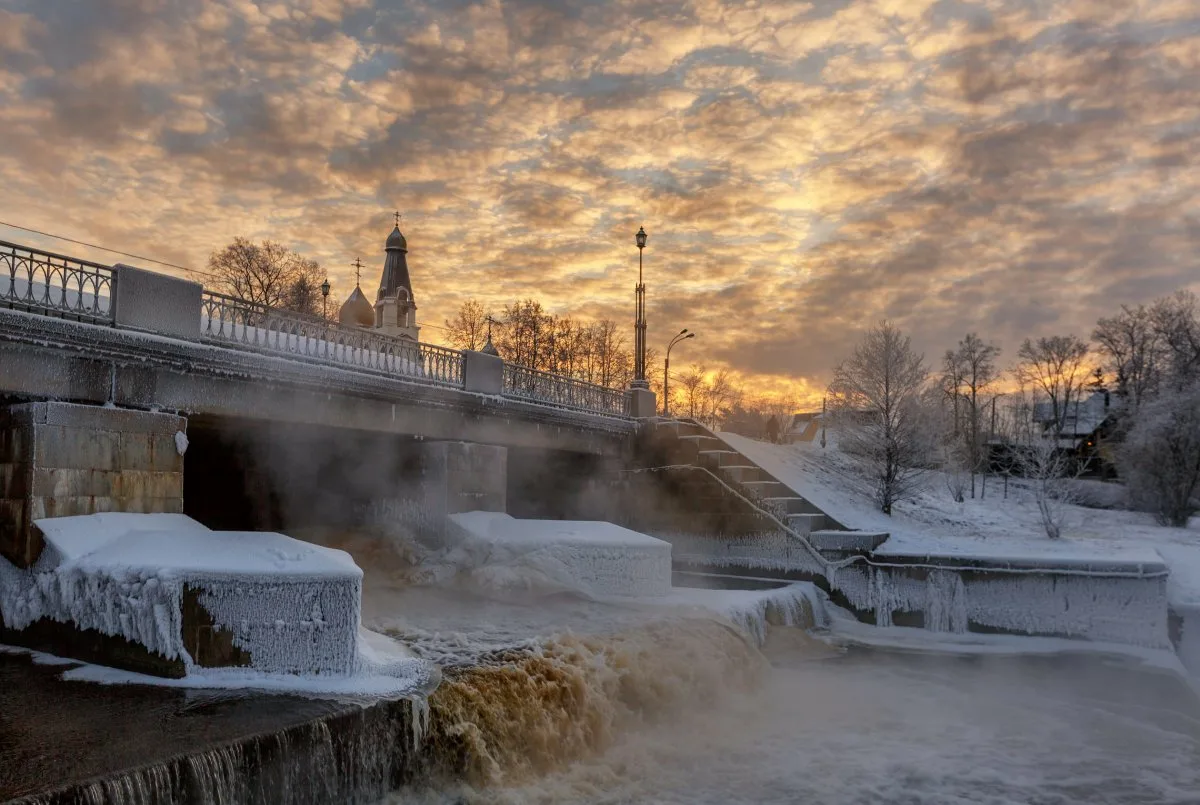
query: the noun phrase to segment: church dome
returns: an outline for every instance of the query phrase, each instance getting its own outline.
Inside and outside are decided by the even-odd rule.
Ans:
[[[396,249],[407,250],[407,244],[406,239],[400,231],[397,225],[387,239],[385,249]]]
[[[339,313],[339,322],[344,326],[373,327],[375,323],[375,314],[373,306],[357,285],[352,293],[342,306]]]

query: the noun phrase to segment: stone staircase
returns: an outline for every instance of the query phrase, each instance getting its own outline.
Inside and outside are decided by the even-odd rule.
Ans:
[[[690,420],[655,420],[649,438],[654,458],[662,466],[693,466],[708,470],[730,487],[782,521],[794,532],[806,537],[827,558],[840,558],[849,554],[874,550],[888,538],[887,532],[860,531],[849,528],[783,483],[700,424]]]

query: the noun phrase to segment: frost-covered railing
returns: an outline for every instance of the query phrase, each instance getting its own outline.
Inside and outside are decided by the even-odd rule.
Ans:
[[[201,332],[205,339],[217,343],[276,353],[388,374],[421,379],[427,382],[459,388],[463,387],[463,357],[461,351],[355,328],[345,328],[316,316],[279,310],[215,292],[205,291],[202,296]]]
[[[111,267],[0,240],[0,306],[89,322],[110,324],[114,321],[112,301],[116,278]]]
[[[629,415],[628,394],[623,390],[615,389],[510,363],[504,363],[504,395],[527,399],[559,407],[585,410],[617,416],[625,417]]]

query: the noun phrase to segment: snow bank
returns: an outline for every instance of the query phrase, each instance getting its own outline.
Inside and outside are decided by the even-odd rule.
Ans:
[[[469,564],[474,567],[472,579],[486,587],[528,589],[536,586],[576,591],[595,596],[664,596],[671,590],[671,546],[666,542],[606,522],[515,519],[504,513],[470,512],[449,516],[451,539],[458,540],[458,549],[470,555]]]
[[[25,572],[0,561],[0,612],[7,627],[18,630],[44,618],[124,638],[170,659],[181,659],[190,676],[200,671],[183,640],[184,588],[198,591],[198,603],[206,610],[216,631],[230,631],[234,645],[250,654],[253,671],[269,673],[350,675],[364,668],[358,649],[362,573],[346,552],[301,542],[280,534],[251,532],[215,532],[181,515],[141,514],[99,514],[35,521],[45,536],[46,551],[34,568]]]

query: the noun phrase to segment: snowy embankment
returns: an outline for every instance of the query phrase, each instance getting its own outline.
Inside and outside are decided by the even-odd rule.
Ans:
[[[281,687],[285,689],[328,689],[396,692],[422,686],[429,671],[422,663],[360,637],[361,571],[345,552],[300,542],[280,534],[256,532],[215,532],[180,514],[103,514],[37,520],[47,547],[31,570],[21,570],[0,559],[0,612],[7,627],[18,631],[44,619],[125,639],[167,659],[182,661],[187,676],[178,683],[193,687]],[[185,599],[190,589],[211,622],[212,632],[228,632],[233,646],[249,657],[249,667],[205,667],[190,653],[185,627]]]
[[[1020,480],[1010,481],[1006,498],[1002,479],[989,478],[985,490],[979,478],[979,497],[956,503],[950,496],[941,472],[928,472],[924,490],[913,500],[899,503],[890,517],[879,511],[864,490],[850,459],[832,444],[824,449],[814,443],[776,445],[728,433],[718,433],[723,440],[805,498],[851,528],[888,531],[892,537],[879,549],[881,554],[910,555],[946,555],[1074,560],[1106,557],[1127,562],[1159,556],[1153,551],[1162,545],[1200,546],[1200,520],[1187,529],[1157,527],[1150,515],[1138,512],[1070,506],[1070,520],[1064,539],[1050,541],[1041,530],[1037,509]]]

